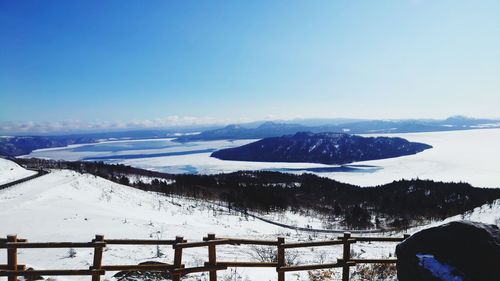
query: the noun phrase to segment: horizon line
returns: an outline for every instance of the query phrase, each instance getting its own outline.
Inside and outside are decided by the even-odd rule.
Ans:
[[[92,134],[119,132],[150,131],[170,131],[170,133],[181,132],[192,132],[195,130],[214,128],[218,126],[241,125],[255,125],[266,122],[283,123],[293,124],[294,121],[301,125],[308,126],[319,126],[313,124],[305,125],[298,122],[325,122],[344,121],[344,124],[366,121],[383,121],[387,122],[408,121],[443,121],[454,118],[460,118],[474,120],[481,120],[500,121],[500,117],[474,117],[462,115],[453,115],[445,118],[366,118],[344,117],[305,117],[283,118],[240,119],[220,119],[212,118],[180,117],[176,116],[159,119],[125,122],[91,122],[73,121],[51,122],[36,122],[32,121],[20,122],[0,122],[0,136],[6,137],[9,136],[47,135]]]

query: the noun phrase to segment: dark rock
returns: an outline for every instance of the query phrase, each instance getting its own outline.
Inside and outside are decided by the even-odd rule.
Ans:
[[[396,254],[398,258],[397,267],[399,281],[420,281],[427,280],[431,281],[438,280],[469,281],[500,280],[500,231],[498,226],[468,221],[458,221],[423,230],[415,234],[401,243],[396,248]]]
[[[38,275],[31,275],[26,277],[23,279],[27,281],[44,280],[44,278],[42,276]],[[29,271],[31,271],[35,270],[31,267],[30,267],[25,270]]]
[[[144,281],[156,281],[171,280],[170,271],[120,271],[113,276],[116,280],[123,281],[135,281],[139,280]],[[160,262],[152,261],[146,261],[139,264],[166,264]]]

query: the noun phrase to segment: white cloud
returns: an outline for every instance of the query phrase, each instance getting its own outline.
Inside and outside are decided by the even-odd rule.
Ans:
[[[162,129],[186,127],[193,126],[216,125],[223,125],[231,123],[239,123],[253,121],[245,118],[235,119],[224,119],[209,117],[177,116],[175,115],[162,118],[139,120],[134,120],[126,122],[118,121],[120,122],[100,121],[98,120],[89,122],[74,120],[51,122],[37,122],[33,121],[19,122],[6,122],[0,123],[0,133],[4,134],[29,133],[41,133],[45,134],[50,133],[78,132],[85,131],[96,131],[138,129]]]

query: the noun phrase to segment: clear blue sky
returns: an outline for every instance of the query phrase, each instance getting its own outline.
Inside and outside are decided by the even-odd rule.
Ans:
[[[481,117],[500,117],[500,1],[419,0],[381,1],[68,1],[24,1],[0,0],[0,123],[6,124],[54,122],[78,123],[135,122],[139,124],[161,120],[167,122],[233,120],[250,120],[270,118],[320,117],[393,118],[439,118],[457,114]]]

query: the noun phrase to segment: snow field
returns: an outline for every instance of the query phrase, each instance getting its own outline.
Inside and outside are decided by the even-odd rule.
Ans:
[[[36,172],[28,170],[25,169],[13,162],[2,158],[0,156],[0,185],[4,184],[24,178],[32,175],[36,174]]]

